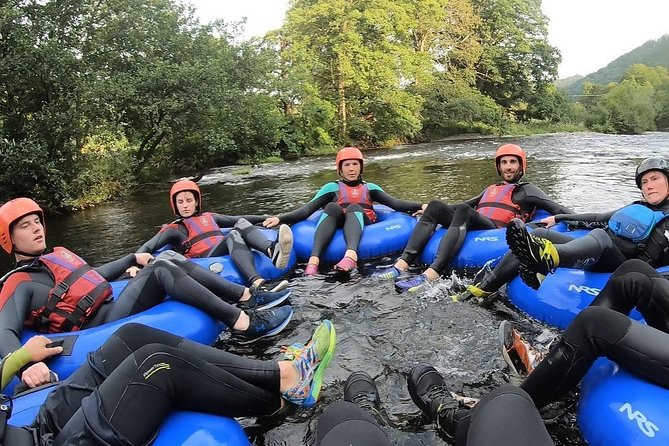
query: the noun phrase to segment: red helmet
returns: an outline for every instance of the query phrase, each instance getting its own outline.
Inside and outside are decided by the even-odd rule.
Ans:
[[[27,215],[34,214],[38,215],[43,226],[45,226],[44,212],[36,202],[28,198],[22,197],[8,201],[0,207],[0,246],[10,255],[13,251],[13,244],[11,238],[11,229],[13,224],[18,220]]]
[[[340,174],[341,167],[341,163],[346,160],[359,160],[361,167],[360,173],[362,176],[363,166],[363,157],[362,153],[358,148],[354,147],[345,147],[340,150],[337,154],[336,159],[336,169],[338,174]]]
[[[526,154],[523,149],[519,146],[514,144],[506,144],[499,147],[496,152],[495,158],[495,162],[496,168],[498,175],[501,175],[501,171],[499,167],[501,157],[511,155],[515,156],[519,159],[522,169],[522,174],[525,174],[527,170],[527,163]]]
[[[193,193],[197,202],[196,212],[199,213],[202,205],[201,200],[201,193],[198,185],[194,182],[190,180],[181,180],[174,183],[170,191],[170,203],[175,214],[175,215],[180,216],[178,211],[176,207],[176,195],[180,193],[180,192],[189,191]]]

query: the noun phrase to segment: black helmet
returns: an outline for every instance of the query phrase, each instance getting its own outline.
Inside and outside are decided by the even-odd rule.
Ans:
[[[665,160],[661,158],[657,157],[652,157],[644,160],[640,163],[636,170],[635,180],[638,188],[641,189],[641,177],[646,173],[650,171],[662,171],[669,180],[669,163]]]

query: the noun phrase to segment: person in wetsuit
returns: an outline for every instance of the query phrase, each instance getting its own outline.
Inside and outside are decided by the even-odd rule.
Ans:
[[[635,178],[637,186],[643,194],[644,200],[635,202],[618,210],[606,213],[558,214],[543,221],[549,226],[561,221],[568,221],[609,223],[613,221],[625,221],[621,229],[639,227],[634,221],[626,217],[628,209],[659,213],[655,226],[651,226],[647,237],[640,241],[627,240],[628,235],[624,233],[617,235],[611,227],[594,229],[588,235],[576,239],[565,233],[559,233],[543,228],[536,228],[530,236],[522,222],[512,220],[507,231],[507,240],[510,250],[492,271],[485,274],[479,283],[470,286],[460,299],[471,297],[486,298],[520,273],[521,279],[530,287],[538,289],[545,276],[559,266],[585,269],[598,272],[612,272],[626,260],[636,258],[658,267],[669,264],[669,221],[662,214],[669,212],[669,164],[661,158],[652,157],[642,161],[636,169]]]
[[[506,226],[512,218],[517,217],[525,221],[529,220],[537,209],[542,209],[552,214],[561,213],[572,213],[570,210],[550,200],[543,191],[531,184],[520,180],[527,170],[526,154],[522,148],[513,144],[505,144],[497,149],[495,157],[496,171],[503,181],[487,187],[481,194],[462,203],[450,205],[436,199],[429,203],[413,232],[405,249],[394,265],[373,275],[385,279],[397,279],[408,269],[428,243],[438,225],[449,229],[441,240],[433,263],[421,275],[396,281],[396,289],[401,292],[415,292],[426,284],[439,278],[444,272],[452,258],[458,253],[464,242],[468,230],[492,229]]]
[[[645,261],[633,259],[624,262],[613,274],[605,286],[589,306],[575,317],[563,334],[539,363],[525,366],[530,372],[518,389],[506,386],[491,393],[507,402],[484,417],[477,415],[478,406],[489,397],[485,397],[472,411],[461,407],[452,397],[442,376],[430,365],[418,365],[409,375],[409,388],[412,398],[429,418],[436,422],[438,429],[444,434],[457,439],[456,444],[474,444],[469,441],[461,443],[463,438],[471,439],[472,429],[477,418],[481,427],[475,435],[488,441],[475,444],[488,445],[516,444],[521,445],[553,445],[543,427],[537,410],[557,400],[575,388],[598,357],[607,357],[629,372],[656,385],[669,389],[669,281]],[[647,325],[630,319],[628,315],[634,307],[643,315]],[[501,435],[492,427],[491,422],[513,427],[507,434]],[[514,343],[514,349],[519,347],[524,343]],[[509,406],[514,400],[518,407]],[[515,352],[522,359],[523,353]]]
[[[187,179],[175,182],[170,191],[170,203],[177,219],[171,223],[163,226],[157,234],[141,246],[136,252],[141,253],[153,253],[162,248],[169,246],[189,258],[222,256],[229,255],[242,276],[250,286],[261,287],[265,281],[256,269],[252,248],[271,258],[276,268],[283,269],[287,266],[293,245],[292,231],[288,225],[279,225],[277,241],[270,241],[255,224],[265,220],[266,216],[229,216],[208,212],[202,212],[202,196],[199,186],[194,182]],[[232,228],[226,236],[221,233],[221,228]],[[288,285],[286,281],[281,289]]]
[[[277,412],[288,403],[304,407],[313,407],[318,399],[324,372],[333,356],[336,342],[335,328],[327,319],[316,329],[310,341],[293,360],[265,361],[247,358],[196,343],[160,330],[137,324],[126,324],[114,333],[101,348],[89,354],[86,362],[67,379],[57,385],[40,408],[35,421],[29,426],[21,427],[7,426],[3,444],[12,446],[137,445],[149,444],[167,416],[174,410],[201,412],[230,417],[268,416]],[[20,366],[20,362],[9,363],[20,350],[2,362],[4,387],[7,383],[4,379]],[[35,361],[60,351],[43,348],[29,360]]]
[[[18,198],[5,203],[0,209],[0,246],[17,260],[16,268],[0,279],[0,355],[5,355],[20,348],[19,336],[24,325],[42,332],[67,332],[95,326],[120,319],[152,307],[163,301],[167,293],[173,298],[198,308],[224,323],[241,339],[251,340],[278,333],[286,326],[293,313],[291,306],[268,309],[285,301],[291,290],[274,293],[257,291],[253,293],[242,285],[234,284],[172,252],[167,252],[154,259],[149,253],[130,254],[94,269],[77,255],[61,246],[48,250],[46,244],[43,211],[32,199]],[[19,374],[22,380],[33,387],[49,381],[50,371],[45,363],[39,362],[25,366]],[[110,281],[118,278],[135,265],[144,267],[130,280],[116,301],[112,299]]]
[[[363,181],[364,160],[360,149],[353,147],[347,147],[340,150],[336,157],[336,171],[343,179],[324,185],[310,202],[296,210],[266,219],[262,224],[266,227],[273,227],[281,223],[292,224],[305,219],[318,209],[323,209],[323,213],[317,224],[312,251],[303,275],[312,276],[317,274],[320,262],[320,257],[331,241],[337,228],[343,226],[344,236],[347,245],[344,257],[334,266],[335,270],[350,272],[356,268],[358,259],[357,251],[364,227],[376,221],[376,214],[373,208],[373,203],[378,202],[398,211],[415,213],[422,209],[424,205],[395,198],[386,193],[376,184]]]

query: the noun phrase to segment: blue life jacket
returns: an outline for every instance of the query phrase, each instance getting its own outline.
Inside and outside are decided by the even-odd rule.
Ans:
[[[608,223],[610,231],[617,236],[635,243],[640,243],[647,239],[656,225],[668,216],[666,211],[655,211],[641,204],[631,204],[619,210],[612,215]]]

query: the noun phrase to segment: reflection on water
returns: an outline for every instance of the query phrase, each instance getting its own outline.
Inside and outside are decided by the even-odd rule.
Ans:
[[[277,341],[282,344],[306,340],[319,319],[330,318],[335,322],[339,336],[336,358],[327,374],[323,403],[313,412],[294,414],[282,423],[259,420],[243,420],[256,445],[311,444],[316,416],[327,403],[341,398],[343,382],[351,371],[363,369],[376,378],[387,415],[388,431],[396,444],[403,444],[411,437],[425,444],[445,444],[435,434],[432,426],[424,424],[407,393],[405,373],[419,360],[434,363],[448,378],[455,391],[478,397],[494,386],[509,380],[498,354],[496,328],[500,319],[509,316],[510,309],[500,304],[493,310],[450,302],[445,293],[449,280],[418,297],[395,294],[390,283],[377,282],[364,276],[364,272],[348,281],[302,279],[298,274],[291,278],[295,319]],[[637,199],[640,195],[634,184],[634,170],[640,159],[655,155],[669,157],[669,133],[653,133],[640,136],[612,136],[596,134],[574,134],[508,139],[495,138],[469,141],[437,142],[366,153],[365,179],[380,185],[389,193],[398,197],[425,202],[436,198],[452,203],[472,197],[498,178],[491,160],[496,147],[506,142],[520,143],[529,153],[527,180],[533,182],[558,201],[578,211],[607,211]],[[51,216],[46,224],[51,245],[65,244],[94,263],[112,260],[132,251],[153,235],[161,225],[172,219],[168,196],[169,184],[157,190],[145,190],[130,198],[63,217]],[[256,167],[243,176],[239,167],[222,168],[212,171],[201,180],[205,208],[231,214],[270,214],[290,210],[309,200],[324,183],[335,179],[333,156]],[[558,444],[580,444],[572,415],[559,417],[560,428],[550,426]],[[272,341],[242,351],[266,358],[277,358],[279,351]]]

